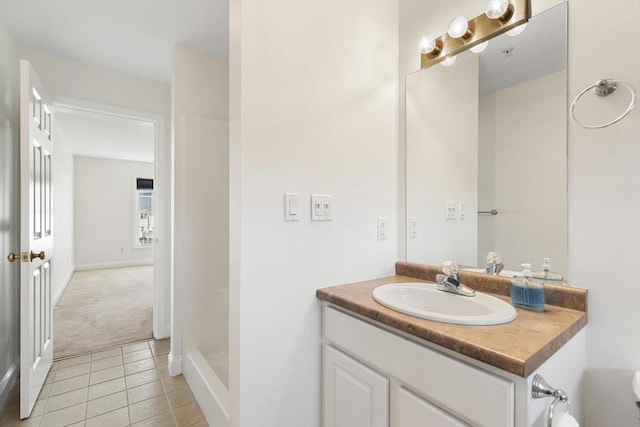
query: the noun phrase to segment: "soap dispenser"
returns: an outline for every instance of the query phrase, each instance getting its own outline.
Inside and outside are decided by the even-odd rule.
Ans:
[[[533,278],[546,284],[559,285],[566,285],[563,281],[563,276],[559,273],[552,271],[550,262],[550,258],[543,258],[543,263],[540,271],[536,271],[533,275]]]
[[[522,276],[514,276],[511,281],[511,296],[512,304],[518,307],[529,310],[540,312],[544,312],[545,298],[544,284],[533,278],[533,274],[531,270],[531,263],[525,263],[520,265],[523,267]]]

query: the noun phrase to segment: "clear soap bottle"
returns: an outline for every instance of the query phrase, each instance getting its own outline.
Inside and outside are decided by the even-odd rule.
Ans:
[[[523,267],[522,276],[516,276],[511,279],[511,296],[512,304],[521,308],[538,312],[544,312],[545,298],[544,284],[534,279],[533,280],[530,262],[522,264]]]
[[[566,284],[563,280],[563,276],[559,273],[553,271],[550,262],[550,258],[543,258],[543,263],[541,267],[541,270],[533,273],[533,278],[545,284],[557,285],[561,286]]]

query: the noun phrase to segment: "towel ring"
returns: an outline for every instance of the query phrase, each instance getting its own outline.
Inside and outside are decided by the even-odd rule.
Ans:
[[[587,129],[599,129],[607,127],[618,122],[628,115],[635,106],[636,94],[633,88],[628,84],[619,80],[603,79],[588,87],[581,91],[573,100],[570,107],[570,116],[580,126]],[[575,117],[574,112],[575,107],[578,101],[584,94],[593,89],[595,94],[600,97],[605,97],[617,90],[618,84],[625,86],[629,91],[631,95],[631,101],[629,105],[623,113],[615,119],[606,123],[598,125],[586,125],[582,123]]]

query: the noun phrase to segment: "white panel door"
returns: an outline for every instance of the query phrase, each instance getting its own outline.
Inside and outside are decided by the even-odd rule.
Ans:
[[[22,419],[29,416],[51,366],[53,353],[51,292],[53,235],[52,230],[52,158],[53,150],[51,124],[52,122],[51,105],[39,80],[28,61],[20,61],[20,118],[21,216],[21,289],[20,293],[21,325],[20,366],[20,415]]]
[[[464,423],[422,398],[402,387],[396,388],[396,400],[395,413],[393,427],[469,427]]]
[[[324,427],[389,427],[389,380],[373,370],[329,345],[324,345],[323,376]]]

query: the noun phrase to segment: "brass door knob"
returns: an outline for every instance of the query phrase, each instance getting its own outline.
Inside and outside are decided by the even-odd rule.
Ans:
[[[32,263],[34,259],[37,258],[44,260],[45,258],[45,252],[43,251],[38,252],[40,253],[35,253],[32,251],[31,250],[30,256],[30,260]]]
[[[18,254],[11,252],[10,252],[7,257],[7,260],[8,258],[9,262],[13,262],[20,259],[20,255],[18,252]]]

